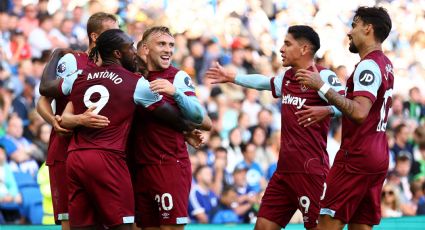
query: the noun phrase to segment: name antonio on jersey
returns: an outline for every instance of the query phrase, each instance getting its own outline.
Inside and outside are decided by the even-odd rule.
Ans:
[[[282,104],[284,104],[295,105],[297,109],[301,109],[304,104],[305,104],[306,101],[307,100],[299,97],[293,96],[291,94],[287,94],[282,97]]]
[[[123,79],[117,74],[113,72],[110,72],[106,70],[106,71],[91,73],[90,72],[87,76],[87,80],[89,80],[99,78],[107,78],[113,81],[114,84],[118,84],[122,83]]]

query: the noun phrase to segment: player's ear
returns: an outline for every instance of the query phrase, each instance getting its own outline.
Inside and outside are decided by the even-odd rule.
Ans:
[[[365,24],[365,28],[364,26],[366,34],[373,33],[373,25],[371,24]]]
[[[307,54],[309,52],[310,48],[308,44],[306,43],[304,43],[301,48],[301,53],[303,56]]]
[[[122,57],[122,53],[118,50],[113,50],[113,56],[117,59],[121,59]]]
[[[98,34],[97,34],[93,32],[91,34],[90,32],[90,37],[93,42],[95,43],[98,37]]]
[[[144,55],[147,55],[149,53],[149,49],[147,43],[143,43],[142,48]]]

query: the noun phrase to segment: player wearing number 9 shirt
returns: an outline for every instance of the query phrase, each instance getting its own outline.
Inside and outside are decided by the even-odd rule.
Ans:
[[[69,183],[69,211],[71,227],[88,227],[99,223],[95,220],[101,220],[101,224],[110,227],[120,226],[130,228],[129,224],[134,222],[134,208],[133,191],[130,178],[125,159],[125,151],[127,139],[136,105],[141,105],[158,115],[171,119],[170,114],[176,114],[175,110],[165,106],[160,95],[150,91],[148,81],[133,73],[137,64],[135,51],[132,41],[129,36],[119,29],[107,30],[100,35],[91,54],[96,58],[98,53],[102,59],[102,67],[90,66],[82,71],[77,79],[77,73],[65,79],[60,87],[65,96],[70,94],[70,102],[64,112],[61,125],[66,128],[75,128],[68,150],[67,171]],[[106,128],[96,129],[84,127],[76,127],[74,116],[70,113],[80,114],[93,106],[97,107],[94,112],[107,117],[110,122]]]
[[[68,197],[66,177],[66,170],[65,166],[67,155],[67,150],[70,138],[70,131],[61,128],[55,119],[55,115],[60,115],[63,111],[68,101],[68,97],[60,96],[58,85],[65,78],[69,75],[94,63],[88,59],[87,53],[69,53],[63,56],[61,50],[55,50],[52,55],[50,62],[56,61],[57,65],[51,65],[55,69],[56,74],[50,74],[50,72],[44,72],[40,85],[40,94],[42,95],[37,105],[37,109],[40,114],[47,122],[53,126],[49,143],[46,163],[49,167],[50,186],[52,193],[52,199],[54,211],[54,216],[56,223],[61,222],[64,229],[69,229],[68,218]],[[96,39],[102,32],[108,29],[118,28],[118,22],[114,15],[101,12],[91,15],[87,23],[87,32],[89,39],[89,47],[88,52],[94,47]],[[55,113],[53,113],[50,103],[53,98],[55,99]]]
[[[331,103],[341,110],[343,114],[342,127],[342,143],[326,181],[328,186],[322,205],[319,222],[319,229],[342,229],[347,222],[350,229],[371,229],[373,225],[379,224],[381,216],[380,205],[380,196],[383,183],[387,174],[389,158],[388,144],[385,133],[389,110],[392,103],[392,94],[394,79],[392,62],[383,54],[381,45],[391,30],[391,20],[385,9],[380,7],[359,7],[356,12],[352,24],[352,29],[348,34],[350,41],[349,50],[354,53],[358,53],[361,59],[347,82],[346,93],[346,99],[337,94],[319,79],[316,73],[299,71],[296,75],[300,81],[314,89],[321,91]]]
[[[210,68],[207,72],[206,76],[217,83],[226,82],[232,82],[246,87],[272,91],[273,96],[282,98],[281,117],[282,126],[281,131],[281,146],[277,168],[270,181],[261,202],[255,229],[280,229],[286,226],[297,209],[302,211],[305,229],[316,229],[320,208],[320,198],[323,193],[325,178],[329,170],[329,162],[326,150],[326,140],[329,129],[330,113],[328,103],[324,96],[316,91],[301,84],[295,78],[295,74],[298,69],[317,69],[320,79],[329,83],[335,91],[343,93],[343,89],[334,72],[314,64],[314,55],[320,47],[320,40],[318,35],[311,27],[303,25],[295,25],[290,27],[280,50],[284,67],[290,67],[282,75],[271,78],[260,75],[244,75],[227,73],[221,66]],[[315,119],[308,117],[307,121],[315,123],[306,127],[298,122],[303,116],[297,115],[315,109],[307,114]],[[320,121],[315,115],[318,110],[323,110],[325,115]]]

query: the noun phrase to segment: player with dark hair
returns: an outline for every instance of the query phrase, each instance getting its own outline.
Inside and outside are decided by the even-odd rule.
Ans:
[[[54,217],[57,224],[61,221],[63,230],[69,229],[68,216],[68,199],[65,164],[67,156],[67,150],[71,131],[61,127],[55,117],[55,115],[61,115],[68,101],[67,97],[60,96],[58,85],[65,78],[69,75],[82,69],[89,65],[93,64],[88,58],[88,53],[95,45],[97,37],[105,30],[114,28],[118,28],[117,20],[114,15],[100,12],[92,15],[87,22],[87,32],[89,39],[89,47],[87,53],[71,53],[65,54],[64,50],[56,50],[52,55],[50,62],[60,63],[56,66],[51,66],[56,74],[43,74],[40,85],[40,94],[42,95],[37,105],[37,110],[47,123],[52,125],[53,128],[51,132],[47,156],[46,165],[48,165],[54,212]],[[89,109],[86,114],[86,118],[81,120],[98,119],[97,121],[101,121],[105,118],[93,116]],[[55,113],[52,112],[51,102],[55,98]],[[90,126],[90,123],[85,124]],[[59,62],[56,60],[60,58]]]
[[[70,95],[70,100],[62,116],[61,126],[75,130],[68,149],[67,172],[69,184],[69,202],[70,226],[76,228],[89,228],[97,224],[102,224],[110,228],[121,229],[129,229],[134,221],[134,208],[133,191],[127,166],[125,153],[127,138],[133,118],[136,104],[144,106],[160,119],[179,124],[181,130],[188,130],[187,126],[179,121],[180,117],[175,109],[165,102],[160,95],[151,91],[147,80],[133,73],[137,67],[137,61],[136,52],[130,37],[119,29],[112,29],[104,32],[97,38],[96,45],[90,53],[90,57],[103,59],[100,67],[94,65],[88,66],[81,72],[75,73],[65,79],[59,87],[64,95]],[[88,128],[83,126],[79,126],[78,115],[74,116],[94,107],[93,113],[108,117],[108,126],[101,129]]]
[[[390,33],[392,25],[391,20],[386,10],[381,7],[359,7],[355,13],[352,25],[352,29],[348,34],[350,41],[349,50],[353,53],[358,53],[361,60],[356,66],[354,71],[347,81],[346,98],[340,95],[330,88],[329,84],[323,81],[317,72],[313,71],[299,70],[296,75],[297,79],[303,84],[323,94],[331,104],[335,105],[343,114],[342,125],[342,143],[326,181],[327,187],[322,203],[321,214],[318,228],[323,229],[343,229],[344,225],[348,223],[350,229],[372,229],[373,225],[379,224],[381,218],[380,197],[383,183],[386,177],[389,161],[388,144],[385,132],[388,118],[388,113],[392,103],[392,95],[394,79],[392,62],[382,53],[382,43]]]
[[[290,26],[284,42],[280,50],[284,67],[291,67],[280,76],[271,78],[261,75],[240,75],[226,71],[220,66],[210,68],[205,75],[215,83],[231,82],[242,86],[262,90],[268,90],[272,91],[273,96],[282,98],[281,114],[282,118],[281,139],[281,146],[277,169],[270,181],[261,202],[255,229],[280,229],[286,226],[297,209],[300,209],[304,216],[304,226],[308,229],[316,228],[320,208],[319,203],[324,187],[325,178],[329,170],[329,161],[326,149],[326,142],[329,129],[331,108],[322,94],[302,84],[294,78],[297,70],[318,68],[320,72],[320,78],[330,84],[335,91],[343,93],[343,87],[333,72],[320,66],[316,66],[313,59],[316,51],[320,48],[320,40],[318,35],[311,27],[303,25]]]
[[[136,222],[141,228],[168,229],[183,229],[189,220],[188,213],[188,200],[192,178],[191,167],[183,133],[172,129],[143,109],[138,107],[138,116],[142,118],[135,121],[135,156],[136,168],[134,185],[136,206]],[[211,126],[211,122],[205,114],[201,105],[195,94],[195,88],[189,75],[185,72],[175,68],[171,64],[175,41],[173,36],[167,27],[157,26],[146,30],[141,41],[138,45],[141,58],[146,61],[148,73],[147,78],[150,82],[153,91],[164,95],[164,100],[171,104],[193,122],[200,124],[202,129],[209,130]],[[187,106],[176,106],[182,104]]]

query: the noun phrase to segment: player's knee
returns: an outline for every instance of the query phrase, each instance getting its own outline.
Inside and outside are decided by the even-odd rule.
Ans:
[[[340,220],[330,217],[332,216],[326,215],[320,215],[318,224],[317,229],[322,230],[342,230],[344,226],[344,222],[343,224]]]
[[[281,226],[280,226],[274,222],[273,222],[261,217],[259,217],[256,222],[254,230],[280,230],[281,228]]]

